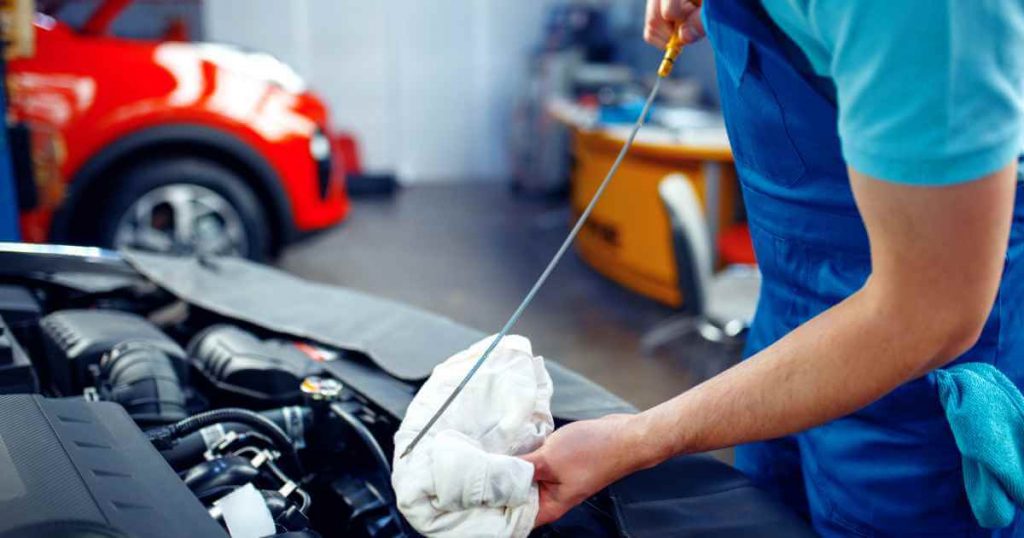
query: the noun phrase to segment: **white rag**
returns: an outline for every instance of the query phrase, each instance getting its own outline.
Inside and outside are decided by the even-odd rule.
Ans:
[[[520,336],[508,336],[501,341],[486,362],[438,421],[410,454],[402,459],[397,458],[436,411],[491,342],[493,335],[440,363],[413,400],[395,437],[395,456],[392,479],[399,509],[414,528],[428,537],[526,537],[532,529],[539,507],[538,492],[533,480],[533,465],[516,457],[536,449],[554,429],[550,407],[553,385],[541,357],[533,356],[530,340]]]

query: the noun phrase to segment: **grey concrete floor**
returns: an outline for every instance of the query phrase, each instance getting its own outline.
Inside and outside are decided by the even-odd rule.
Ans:
[[[569,214],[566,201],[535,200],[516,195],[501,185],[462,184],[405,188],[392,198],[356,200],[347,222],[287,248],[278,262],[282,268],[309,279],[342,285],[430,310],[484,331],[497,332],[548,262],[569,229]],[[650,355],[642,354],[638,341],[645,331],[673,314],[672,310],[626,290],[596,273],[572,251],[563,261],[513,331],[531,338],[535,353],[563,363],[643,409],[669,398],[734,363],[739,351],[703,341],[695,336],[681,339]]]

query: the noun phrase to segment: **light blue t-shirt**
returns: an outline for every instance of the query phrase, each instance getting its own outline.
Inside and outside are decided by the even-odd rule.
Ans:
[[[771,18],[804,52],[816,72],[834,82],[839,113],[839,132],[845,159],[854,169],[883,180],[920,185],[946,185],[978,178],[1002,168],[1016,158],[1024,145],[1024,0],[762,0]]]

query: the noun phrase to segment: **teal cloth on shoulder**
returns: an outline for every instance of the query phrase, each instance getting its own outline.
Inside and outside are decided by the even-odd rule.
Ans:
[[[1013,383],[993,365],[981,363],[965,363],[951,368],[936,370],[934,374],[938,384],[940,400],[944,408],[963,461],[962,466],[967,495],[974,514],[981,526],[990,529],[1005,527],[1012,523],[1017,506],[1024,504],[1024,397]]]

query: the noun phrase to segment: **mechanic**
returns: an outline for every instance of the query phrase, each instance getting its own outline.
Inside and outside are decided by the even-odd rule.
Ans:
[[[810,519],[818,532],[827,536],[1024,536],[1021,516],[998,532],[982,529],[971,512],[959,452],[939,399],[935,370],[955,362],[991,363],[1019,388],[1024,384],[1024,205],[1016,172],[1024,125],[1024,4],[1018,0],[942,2],[931,1],[707,0],[701,8],[690,0],[648,0],[645,40],[662,48],[675,30],[689,43],[707,34],[715,51],[723,112],[741,181],[764,288],[748,341],[745,361],[675,398],[642,413],[577,422],[556,431],[538,451],[528,455],[541,489],[539,524],[551,521],[618,478],[676,455],[736,446],[736,466]]]

